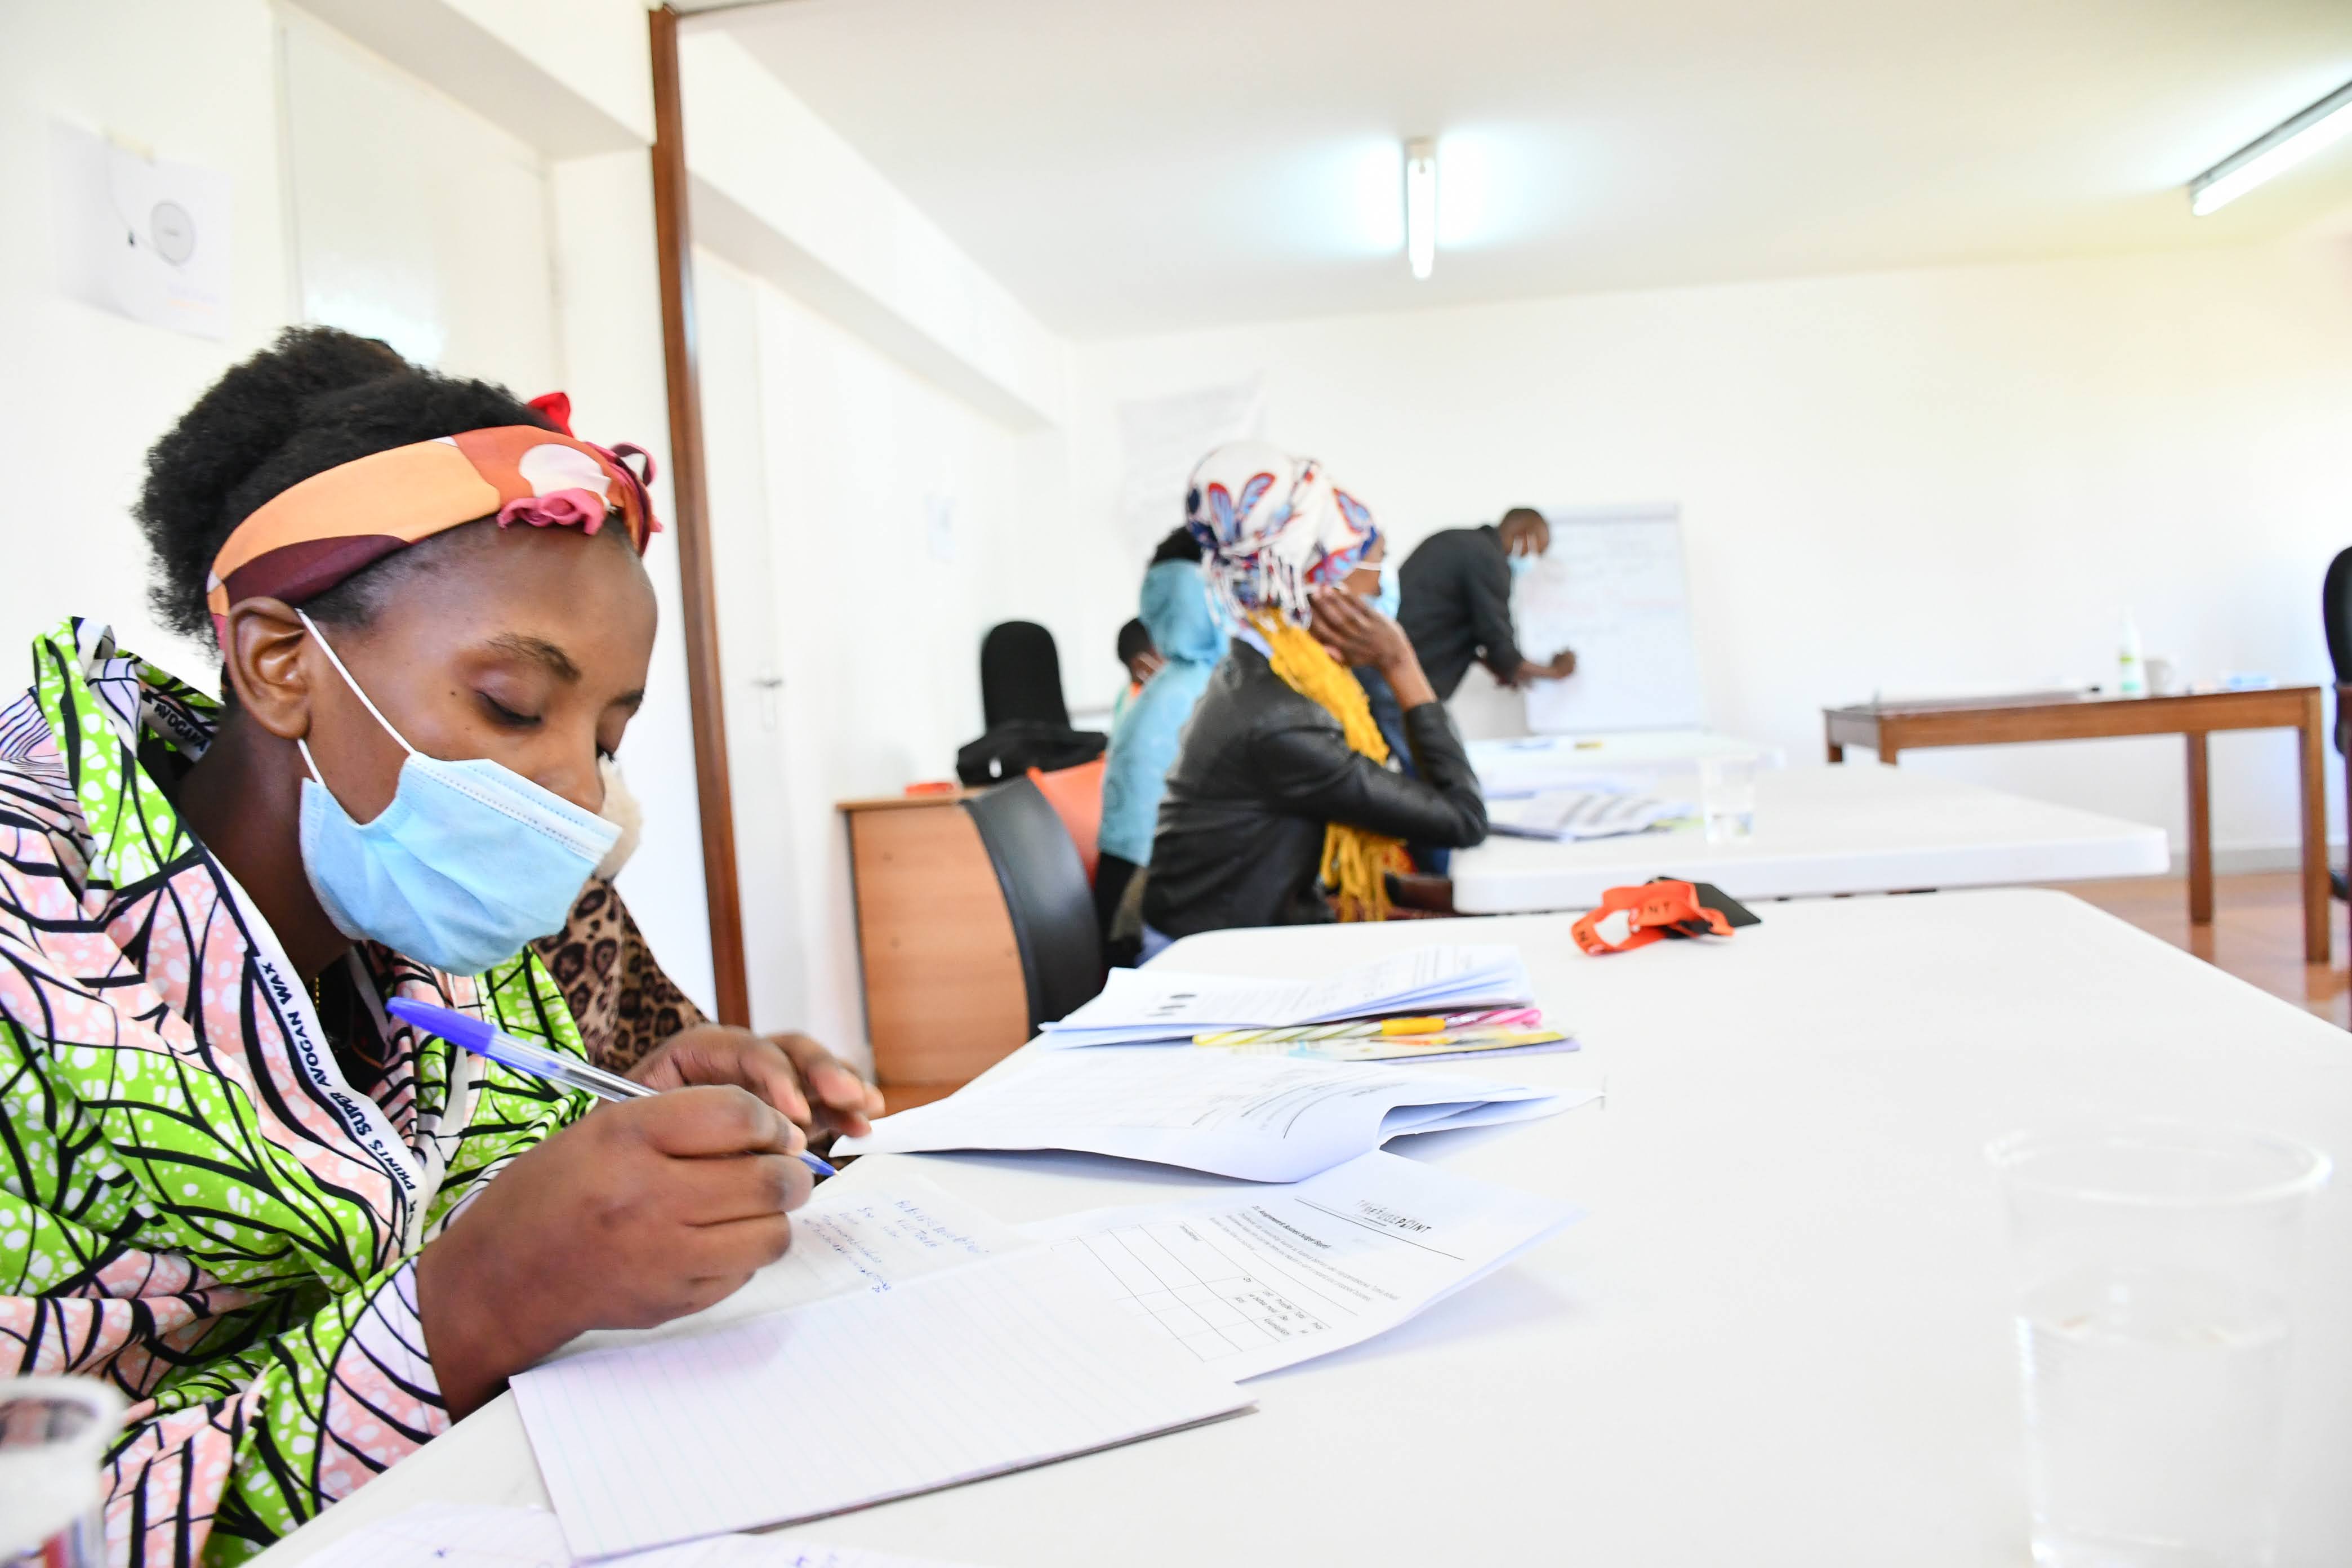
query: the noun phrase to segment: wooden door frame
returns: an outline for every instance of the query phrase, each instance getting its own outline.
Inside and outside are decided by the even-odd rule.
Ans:
[[[688,192],[677,48],[678,13],[666,4],[648,12],[656,132],[651,155],[668,413],[674,517],[671,521],[680,570],[682,615],[713,973],[719,1022],[745,1026],[751,1023],[727,737],[697,354]]]

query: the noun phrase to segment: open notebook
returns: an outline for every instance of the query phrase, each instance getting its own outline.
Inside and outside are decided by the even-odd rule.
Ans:
[[[1087,1286],[1052,1250],[1036,1247],[917,1278],[886,1291],[841,1294],[700,1335],[652,1341],[553,1361],[518,1376],[512,1385],[535,1457],[574,1556],[601,1557],[761,1526],[794,1522],[1085,1453],[1231,1414],[1255,1401]]]

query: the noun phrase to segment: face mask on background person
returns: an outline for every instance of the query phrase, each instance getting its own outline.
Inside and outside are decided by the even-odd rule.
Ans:
[[[356,824],[328,788],[304,741],[299,743],[310,776],[302,783],[299,840],[307,874],[324,911],[345,936],[373,941],[443,972],[473,975],[511,957],[530,941],[562,930],[586,880],[624,835],[620,825],[582,809],[489,758],[451,762],[419,754],[384,719],[306,615],[302,622],[365,708],[405,750],[394,799],[372,822]]]
[[[1510,573],[1515,581],[1523,577],[1535,567],[1538,558],[1534,554],[1512,553],[1507,556]]]

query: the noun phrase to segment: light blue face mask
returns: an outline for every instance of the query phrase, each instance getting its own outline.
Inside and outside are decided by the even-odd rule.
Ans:
[[[1535,555],[1513,553],[1507,556],[1508,566],[1512,576],[1515,580],[1522,578],[1536,566],[1538,559]]]
[[[418,753],[383,717],[306,616],[302,622],[363,706],[406,751],[393,802],[372,822],[356,824],[326,786],[305,742],[298,742],[311,776],[301,786],[299,843],[306,873],[324,911],[346,937],[375,941],[444,973],[477,974],[517,954],[528,942],[562,930],[585,881],[622,834],[619,825],[582,809],[492,760],[445,761]]]
[[[1384,560],[1377,569],[1381,574],[1381,587],[1371,602],[1381,614],[1391,619],[1397,618],[1401,606],[1401,584],[1395,562]]]

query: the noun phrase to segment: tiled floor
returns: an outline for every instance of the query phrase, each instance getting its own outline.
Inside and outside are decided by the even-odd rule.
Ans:
[[[2352,980],[2343,967],[2346,920],[2342,905],[2334,906],[2336,966],[2307,965],[2303,962],[2300,882],[2293,872],[2223,876],[2217,879],[2215,921],[2209,926],[2192,928],[2188,921],[2186,888],[2182,879],[2162,878],[2063,884],[2063,889],[2338,1026],[2352,1026]]]

